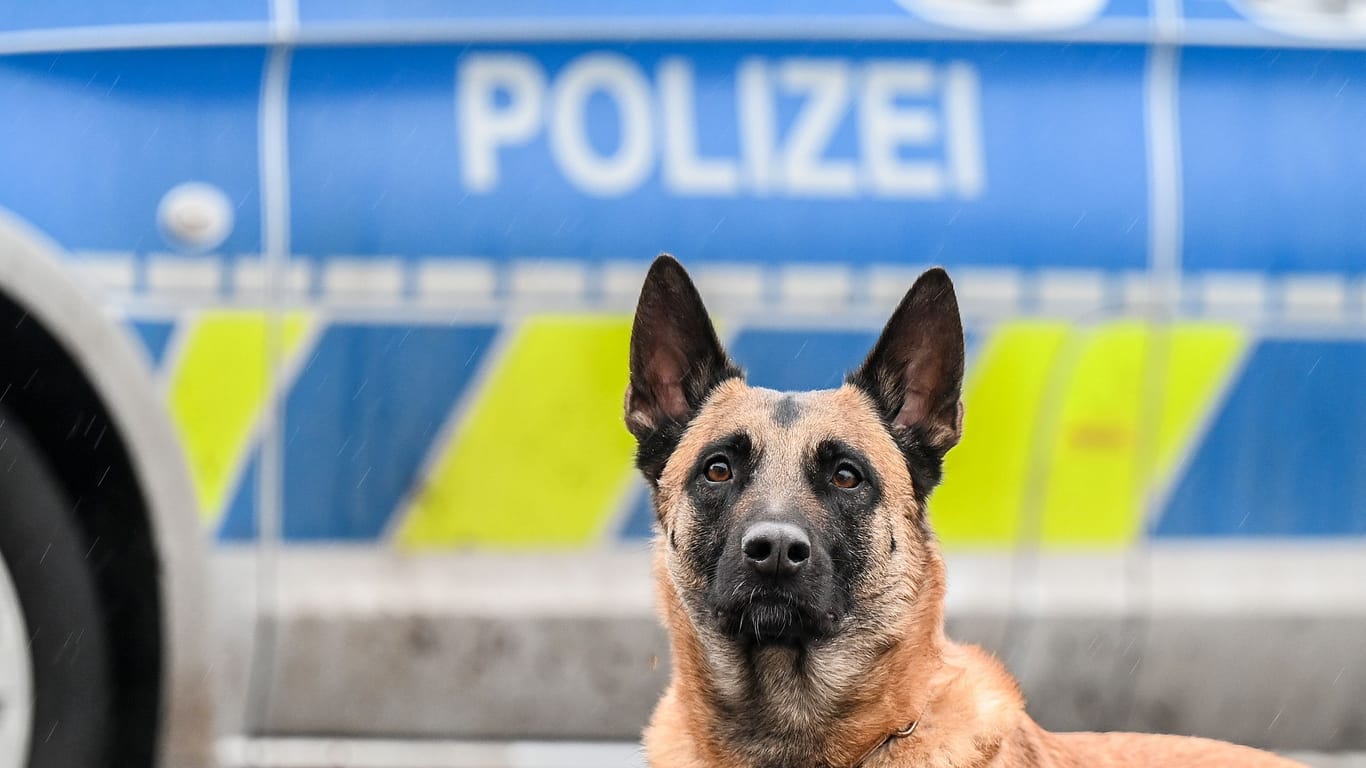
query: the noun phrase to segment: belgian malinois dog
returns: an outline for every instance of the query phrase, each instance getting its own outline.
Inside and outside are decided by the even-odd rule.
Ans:
[[[951,643],[943,631],[944,565],[926,514],[927,498],[940,480],[943,457],[961,438],[964,337],[953,285],[942,268],[924,272],[900,303],[864,363],[836,390],[790,393],[750,387],[722,347],[696,289],[681,265],[668,255],[657,258],[644,281],[632,332],[625,421],[638,442],[637,465],[651,486],[657,518],[654,568],[662,617],[672,639],[672,680],[643,737],[652,768],[821,768],[1107,766],[1289,766],[1297,764],[1256,750],[1203,739],[1132,734],[1050,734],[1028,718],[1018,685],[1000,663],[978,648]]]

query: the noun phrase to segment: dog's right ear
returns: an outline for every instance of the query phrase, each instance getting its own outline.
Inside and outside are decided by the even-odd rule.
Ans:
[[[686,426],[713,388],[723,381],[743,375],[723,349],[698,292],[681,263],[665,253],[656,258],[646,276],[637,307],[630,343],[630,376],[625,405],[625,424],[639,442],[637,464],[650,481],[657,481],[667,459]]]

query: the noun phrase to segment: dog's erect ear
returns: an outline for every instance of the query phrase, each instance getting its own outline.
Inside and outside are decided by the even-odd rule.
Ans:
[[[663,464],[646,459],[647,443],[656,441],[662,432],[675,444],[684,427],[716,385],[727,379],[741,376],[742,372],[732,363],[723,349],[696,288],[680,263],[668,254],[658,256],[648,271],[638,303],[631,337],[630,358],[630,378],[626,397],[625,418],[627,426],[641,444],[640,468],[656,480]],[[658,445],[651,447],[671,450],[672,446]]]
[[[921,275],[896,309],[866,361],[847,380],[872,396],[888,426],[898,438],[913,439],[940,456],[959,442],[962,428],[961,392],[964,367],[964,338],[958,305],[950,277],[942,268],[934,268]]]

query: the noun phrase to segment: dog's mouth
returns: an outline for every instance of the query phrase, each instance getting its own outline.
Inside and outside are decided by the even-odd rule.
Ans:
[[[838,612],[813,605],[809,599],[786,590],[767,588],[757,588],[750,592],[740,594],[712,606],[713,617],[721,632],[733,641],[750,646],[768,646],[773,645],[804,646],[833,634],[841,620]]]

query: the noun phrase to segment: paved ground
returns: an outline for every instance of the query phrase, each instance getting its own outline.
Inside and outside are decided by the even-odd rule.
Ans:
[[[221,742],[219,752],[222,768],[645,768],[636,744],[610,742],[480,742],[284,739],[256,740],[228,739]],[[1366,768],[1366,752],[1340,755],[1307,754],[1293,755],[1315,768]]]

